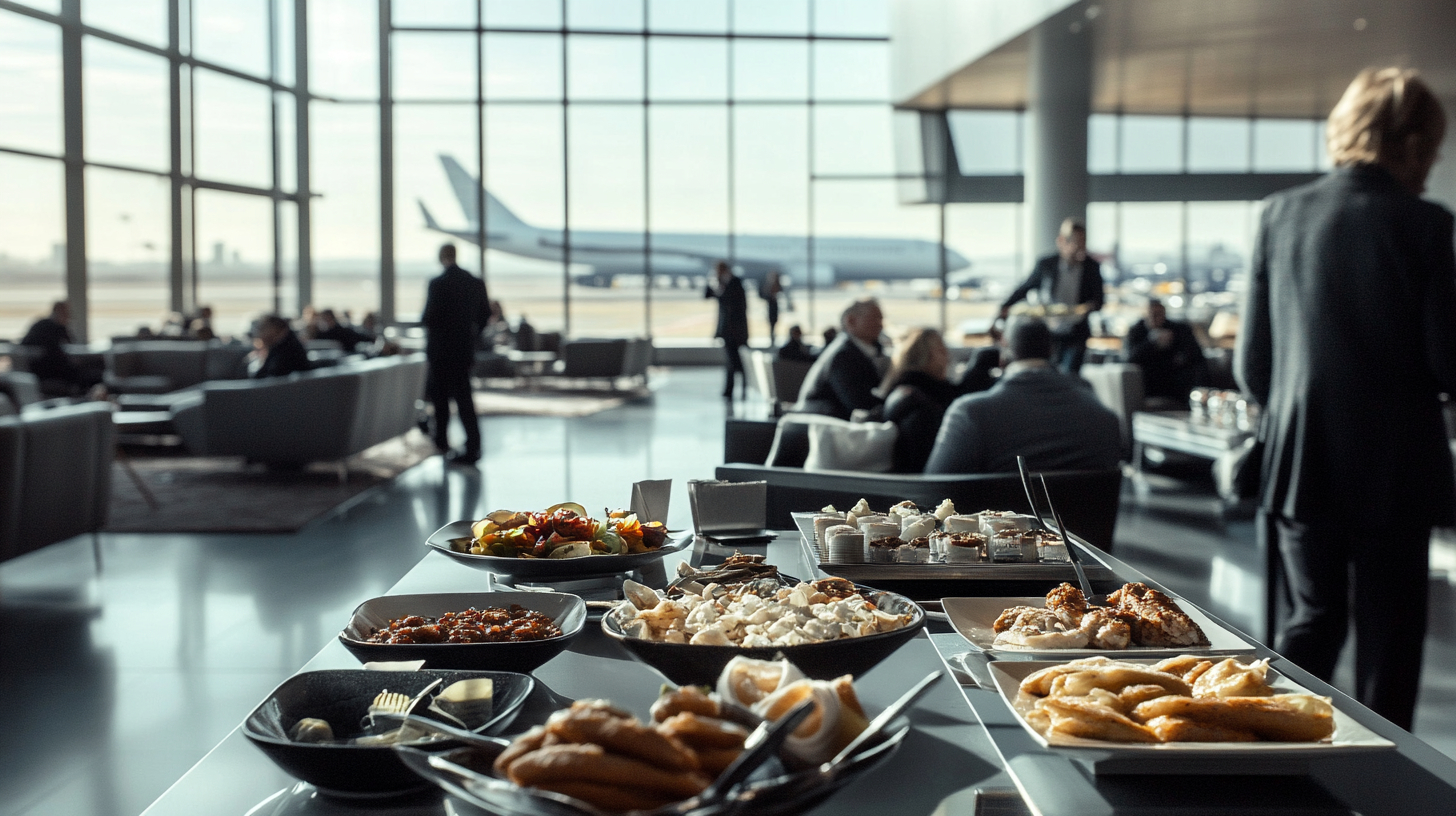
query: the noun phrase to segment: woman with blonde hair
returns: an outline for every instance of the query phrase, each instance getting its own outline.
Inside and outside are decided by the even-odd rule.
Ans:
[[[1327,124],[1327,148],[1336,169],[1315,182],[1271,196],[1265,203],[1254,249],[1236,357],[1239,383],[1264,407],[1261,507],[1277,533],[1278,549],[1294,608],[1278,639],[1277,651],[1321,678],[1329,681],[1347,635],[1352,608],[1356,639],[1354,697],[1402,727],[1411,728],[1419,685],[1427,612],[1428,541],[1432,525],[1452,525],[1456,488],[1439,395],[1456,392],[1456,262],[1453,258],[1453,214],[1420,196],[1445,132],[1445,112],[1428,86],[1411,69],[1387,68],[1361,71],[1335,107]]]
[[[929,327],[910,330],[897,344],[888,370],[877,391],[886,398],[884,418],[895,423],[898,429],[892,469],[896,472],[921,473],[932,451],[945,411],[957,397],[990,387],[989,370],[999,362],[999,354],[992,348],[989,355],[983,352],[959,383],[950,382],[950,358],[949,351],[939,331]]]

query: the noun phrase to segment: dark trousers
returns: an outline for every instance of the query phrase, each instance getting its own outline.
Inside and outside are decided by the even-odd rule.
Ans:
[[[1295,609],[1280,638],[1277,651],[1321,679],[1330,680],[1347,635],[1352,602],[1354,611],[1356,700],[1405,729],[1411,729],[1419,686],[1427,618],[1429,527],[1382,523],[1375,526],[1327,524],[1309,525],[1279,517],[1277,524],[1280,554]]]
[[[478,456],[481,451],[481,433],[473,402],[473,388],[471,383],[469,366],[431,364],[427,380],[427,394],[433,405],[434,415],[433,437],[437,448],[443,451],[449,449],[448,432],[450,417],[450,401],[454,401],[458,415],[466,433],[466,454]]]
[[[726,375],[723,396],[728,399],[733,396],[735,373],[742,382],[742,389],[745,396],[747,389],[747,377],[744,369],[740,350],[747,344],[725,341],[726,363]]]
[[[1086,340],[1079,336],[1061,336],[1053,335],[1053,358],[1050,362],[1062,373],[1073,375],[1077,375],[1082,367],[1086,350]]]

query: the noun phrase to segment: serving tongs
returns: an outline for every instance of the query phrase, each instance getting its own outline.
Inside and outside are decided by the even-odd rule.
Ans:
[[[1086,601],[1090,604],[1099,605],[1105,603],[1107,597],[1096,594],[1082,564],[1080,556],[1061,518],[1052,501],[1044,473],[1037,473],[1047,503],[1047,507],[1057,527],[1056,531],[1064,544]],[[1047,529],[1031,484],[1031,476],[1024,456],[1017,455],[1017,463],[1022,485],[1030,504],[1033,516],[1042,529]]]

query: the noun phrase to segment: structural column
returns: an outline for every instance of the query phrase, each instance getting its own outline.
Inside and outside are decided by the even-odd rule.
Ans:
[[[87,342],[89,317],[87,285],[83,108],[82,46],[80,0],[63,0],[61,14],[64,24],[62,30],[63,109],[64,137],[66,256],[66,288],[70,311],[70,328],[77,342]]]
[[[390,34],[392,17],[392,0],[378,0],[378,17],[380,193],[380,292],[379,313],[382,325],[392,324],[396,318],[395,287],[396,277],[394,237],[394,166],[392,94]]]
[[[1091,100],[1092,35],[1080,3],[1038,25],[1030,34],[1028,82],[1028,110],[1025,133],[1025,169],[1026,241],[1030,259],[1055,252],[1055,239],[1060,223],[1067,217],[1085,219],[1088,199],[1087,137]]]
[[[295,47],[296,161],[297,239],[298,243],[297,272],[298,307],[300,311],[312,303],[311,226],[310,136],[309,117],[310,102],[308,48],[308,3],[298,1],[295,5]]]

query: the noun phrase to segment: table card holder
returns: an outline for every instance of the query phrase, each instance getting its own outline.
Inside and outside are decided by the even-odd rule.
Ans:
[[[633,483],[630,509],[641,522],[659,522],[666,525],[670,501],[672,481],[668,479],[662,480],[646,480]]]
[[[761,535],[766,519],[767,497],[767,481],[729,482],[709,480],[689,480],[688,485],[689,501],[696,535],[713,538]]]

